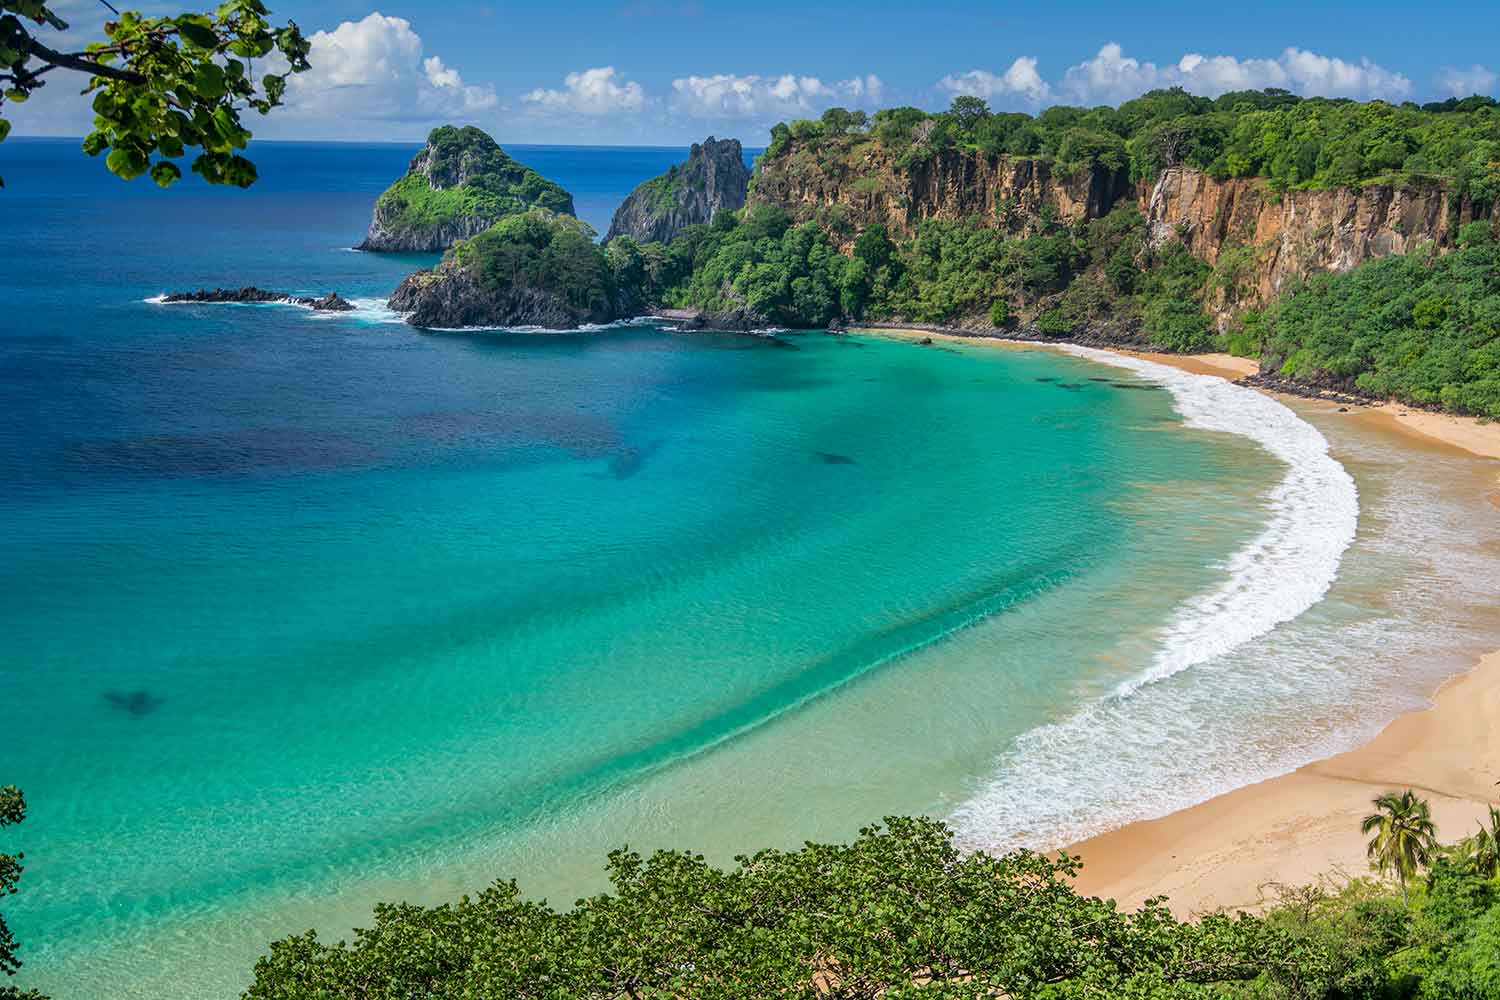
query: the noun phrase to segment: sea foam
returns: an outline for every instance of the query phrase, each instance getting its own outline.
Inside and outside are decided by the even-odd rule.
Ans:
[[[1021,735],[1002,757],[996,774],[954,812],[952,819],[968,846],[989,848],[1056,847],[1131,820],[1164,814],[1245,782],[1269,776],[1263,769],[1286,770],[1285,763],[1215,760],[1225,747],[1207,730],[1213,726],[1214,698],[1165,683],[1193,668],[1210,669],[1217,660],[1304,613],[1324,597],[1336,577],[1343,554],[1355,537],[1359,511],[1356,482],[1330,454],[1325,436],[1279,401],[1221,378],[1188,373],[1154,362],[1072,345],[1063,349],[1081,358],[1126,369],[1167,388],[1187,427],[1249,437],[1287,466],[1281,480],[1263,496],[1269,519],[1262,531],[1225,563],[1223,583],[1181,605],[1159,634],[1157,651],[1148,667],[1071,716]],[[1233,692],[1244,703],[1244,690]]]

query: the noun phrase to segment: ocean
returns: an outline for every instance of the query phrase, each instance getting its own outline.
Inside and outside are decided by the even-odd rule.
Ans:
[[[0,147],[0,401],[0,781],[23,787],[32,812],[3,842],[27,853],[22,891],[3,903],[27,963],[16,983],[71,998],[235,997],[270,940],[309,928],[344,937],[382,900],[440,901],[508,877],[561,905],[602,886],[606,850],[688,846],[724,862],[740,851],[850,835],[886,814],[940,815],[974,848],[1049,847],[1280,772],[1362,738],[1494,640],[1481,619],[1500,546],[1475,546],[1464,490],[1473,462],[1435,449],[1394,459],[1384,439],[1221,382],[1100,355],[788,331],[772,340],[624,325],[579,333],[419,333],[383,307],[384,295],[429,257],[355,253],[374,199],[416,151],[409,145],[262,143],[254,149],[262,180],[249,191],[120,183],[66,141],[10,140]],[[574,192],[581,216],[602,232],[620,198],[686,150],[513,146],[509,152]],[[244,284],[353,299],[356,312],[329,316],[287,306],[159,305],[163,291]]]

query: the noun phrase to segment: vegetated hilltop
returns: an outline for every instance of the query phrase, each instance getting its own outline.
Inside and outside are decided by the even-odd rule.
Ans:
[[[390,308],[408,313],[408,322],[421,327],[529,326],[572,328],[585,323],[605,323],[622,315],[615,284],[592,228],[574,217],[538,208],[508,217],[474,237],[458,242],[435,268],[419,271],[406,278],[389,299]]]
[[[637,186],[614,213],[607,240],[623,235],[640,242],[669,242],[689,225],[709,223],[720,210],[736,211],[744,205],[750,176],[739,139],[719,140],[711,136],[702,143],[692,145],[688,160]]]
[[[536,207],[572,216],[573,200],[567,191],[510,157],[488,134],[473,126],[459,128],[449,125],[432,130],[424,148],[413,159],[407,171],[377,199],[369,232],[358,249],[375,251],[442,252],[460,240],[474,236],[505,217]]]

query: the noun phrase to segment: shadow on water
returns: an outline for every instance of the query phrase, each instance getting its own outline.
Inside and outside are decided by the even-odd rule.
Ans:
[[[103,694],[103,699],[112,706],[136,718],[140,718],[152,713],[164,703],[165,699],[154,696],[144,689],[140,689],[130,692],[108,691]]]
[[[857,464],[855,460],[848,456],[836,453],[820,451],[815,451],[813,454],[816,459],[827,465],[853,465]]]
[[[608,465],[609,476],[617,480],[623,480],[633,477],[643,466],[646,460],[661,447],[662,441],[655,441],[643,447],[626,446],[610,458]]]

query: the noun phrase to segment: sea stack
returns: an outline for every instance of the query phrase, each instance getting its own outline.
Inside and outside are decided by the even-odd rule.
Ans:
[[[687,226],[708,223],[719,210],[738,210],[745,204],[750,174],[744,162],[741,144],[737,139],[717,139],[711,136],[702,143],[692,146],[688,160],[637,186],[615,212],[606,240],[625,235],[639,242],[669,242]]]
[[[510,157],[487,133],[473,126],[458,128],[447,124],[430,132],[426,146],[413,158],[407,171],[378,198],[367,236],[357,249],[387,252],[443,252],[457,242],[480,233],[503,218],[537,208],[564,215],[574,214],[573,198],[566,190]]]

